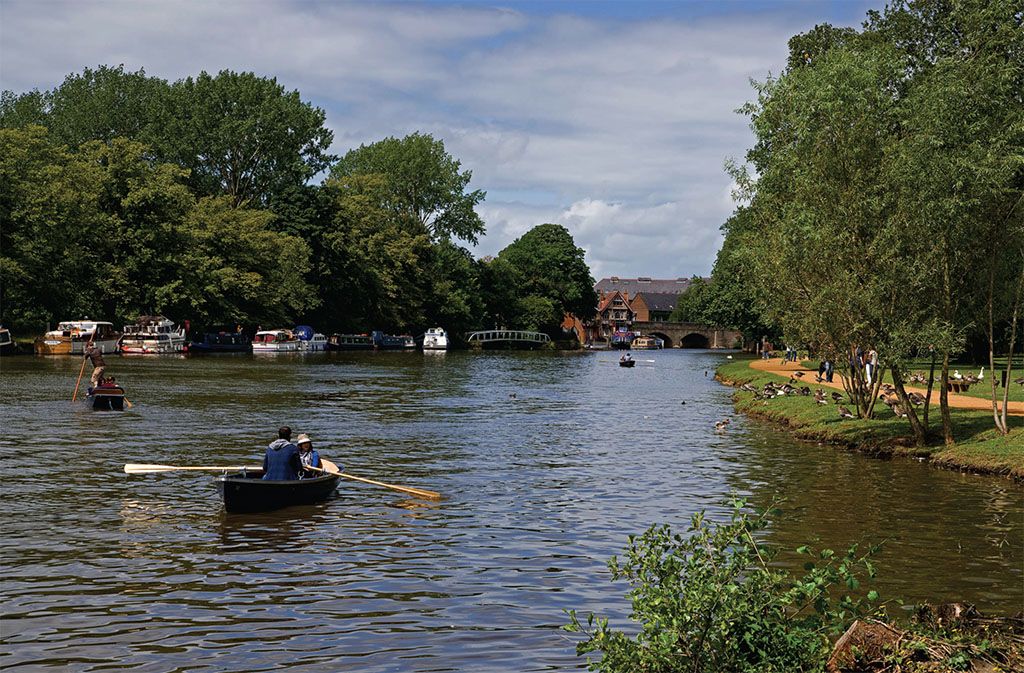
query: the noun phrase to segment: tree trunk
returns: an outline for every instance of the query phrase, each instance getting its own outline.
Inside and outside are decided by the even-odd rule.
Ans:
[[[996,264],[994,260],[990,263],[987,294],[987,328],[989,364],[991,374],[991,400],[995,426],[1000,434],[1006,435],[1008,431],[1005,421],[1000,412],[997,400],[997,394],[995,370],[995,360],[994,355],[995,351],[994,312],[994,281]]]
[[[914,435],[915,446],[920,448],[926,446],[926,431],[917,416],[916,411],[910,401],[905,389],[902,374],[896,366],[891,368],[894,387],[901,405],[906,414]]]
[[[936,361],[934,346],[929,347],[931,355],[931,361],[927,386],[926,401],[923,416],[923,421],[926,431],[929,430],[929,413],[931,396],[934,384]]]
[[[1001,419],[1003,435],[1008,434],[1009,430],[1007,416],[1008,398],[1013,366],[1014,350],[1017,332],[1017,325],[1021,304],[1024,299],[1024,264],[1022,264],[1011,322],[1010,341],[1009,339],[1006,372],[1006,385],[1003,392],[1001,418],[997,420],[997,428]],[[992,373],[993,394],[995,390],[995,372],[993,368]]]
[[[943,354],[943,360],[940,384],[940,411],[942,420],[944,441],[946,445],[950,445],[954,444],[948,399],[949,363],[949,353],[947,349]]]

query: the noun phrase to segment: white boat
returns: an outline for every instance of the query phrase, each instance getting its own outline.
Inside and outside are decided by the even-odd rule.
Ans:
[[[41,355],[80,355],[84,353],[85,345],[90,342],[103,353],[109,354],[116,353],[121,334],[115,331],[112,323],[108,322],[90,320],[86,318],[80,321],[64,321],[59,323],[57,329],[49,331],[34,340],[34,353]]]
[[[296,335],[290,330],[284,329],[268,330],[258,331],[254,337],[252,343],[252,348],[253,352],[294,352],[300,350],[300,341]]]
[[[178,325],[163,316],[140,316],[134,325],[126,325],[120,345],[122,353],[135,354],[155,354],[180,353],[185,350],[186,338],[184,327]]]
[[[423,347],[424,351],[442,351],[448,349],[448,341],[446,333],[444,329],[440,327],[437,327],[428,329],[423,338]]]
[[[319,333],[315,333],[308,339],[300,339],[300,350],[306,352],[312,352],[325,351],[327,346],[327,337],[323,334]]]

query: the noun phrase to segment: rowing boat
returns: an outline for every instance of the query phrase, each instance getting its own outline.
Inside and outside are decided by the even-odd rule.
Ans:
[[[296,480],[262,480],[263,469],[227,474],[216,477],[216,484],[223,498],[225,509],[229,512],[247,512],[268,511],[299,504],[311,504],[323,501],[332,495],[341,477],[337,474],[327,473],[320,476]]]
[[[635,360],[620,360],[619,362],[619,366],[622,367],[627,367],[627,368],[635,366],[636,362]]]

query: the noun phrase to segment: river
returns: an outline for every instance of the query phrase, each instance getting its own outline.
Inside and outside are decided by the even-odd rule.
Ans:
[[[730,390],[711,378],[722,353],[678,350],[637,353],[637,368],[619,368],[614,353],[386,353],[140,358],[109,358],[109,370],[124,386],[135,407],[122,413],[90,411],[70,400],[80,360],[67,358],[6,357],[0,364],[3,398],[2,642],[0,665],[4,670],[145,671],[528,671],[577,669],[573,638],[559,629],[569,608],[623,618],[628,612],[624,585],[610,583],[605,561],[653,522],[682,528],[696,510],[718,511],[733,491],[759,506],[781,497],[783,514],[766,536],[788,550],[809,541],[840,550],[853,542],[888,540],[877,560],[879,592],[906,605],[923,600],[967,600],[992,613],[1014,613],[1024,605],[1024,488],[1007,480],[942,471],[912,460],[876,460],[793,439],[777,429],[737,415],[725,433],[715,433],[714,421],[733,415]],[[124,463],[254,464],[281,424],[312,435],[321,454],[357,475],[440,491],[446,499],[428,503],[372,486],[347,481],[329,503],[259,515],[225,514],[209,473],[125,476]]]

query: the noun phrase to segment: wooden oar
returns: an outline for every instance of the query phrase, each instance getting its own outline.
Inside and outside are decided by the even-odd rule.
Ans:
[[[124,472],[128,474],[134,474],[157,473],[173,471],[238,471],[247,470],[262,471],[262,466],[179,466],[152,464],[124,464]]]
[[[369,479],[341,472],[333,462],[321,458],[321,462],[327,469],[306,466],[306,469],[335,474],[344,478],[383,487],[429,499],[440,500],[443,496],[439,493],[434,491],[390,484]]]

